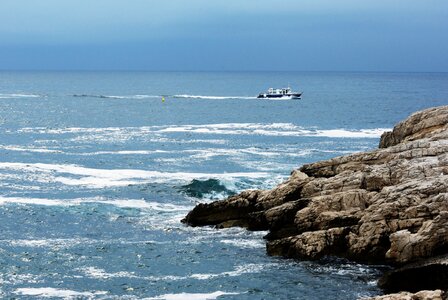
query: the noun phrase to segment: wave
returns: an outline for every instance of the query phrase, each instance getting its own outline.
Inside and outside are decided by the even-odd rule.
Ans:
[[[239,293],[233,293],[218,291],[210,293],[187,293],[169,294],[165,294],[150,298],[145,298],[148,300],[157,300],[161,299],[166,300],[179,300],[183,299],[198,300],[211,300],[216,299],[221,296],[230,295],[239,295]]]
[[[243,239],[228,239],[222,240],[219,242],[226,244],[227,244],[240,248],[263,248],[267,247],[263,239],[250,240],[250,239],[245,238]]]
[[[376,128],[374,129],[366,129],[354,130],[338,129],[322,130],[318,130],[314,132],[314,136],[322,137],[339,138],[379,138],[386,131],[391,130],[387,128]]]
[[[18,172],[25,172],[24,179],[26,179],[29,173],[33,174],[33,179],[43,183],[58,183],[70,186],[85,186],[91,188],[100,188],[122,186],[151,183],[186,182],[196,179],[206,179],[213,178],[221,180],[233,180],[237,178],[249,178],[253,179],[268,178],[269,174],[265,172],[246,172],[224,173],[206,173],[168,172],[152,171],[133,169],[101,169],[89,168],[76,165],[60,164],[30,163],[0,163],[0,169]]]
[[[193,125],[185,125],[167,126],[158,130],[158,132],[165,133],[188,133],[209,134],[232,135],[253,135],[276,136],[295,136],[318,137],[343,138],[379,138],[384,131],[391,130],[387,128],[361,129],[328,129],[306,128],[289,123],[273,123],[269,124],[251,123],[229,123],[227,124],[215,124]]]
[[[170,96],[174,98],[187,99],[197,99],[216,100],[223,100],[242,99],[257,99],[256,97],[242,96],[212,96],[198,95],[180,94],[181,95],[176,95]]]
[[[98,151],[94,152],[78,153],[67,153],[69,154],[85,156],[104,155],[147,155],[162,154],[179,153],[175,151],[157,150],[120,150],[118,151]]]
[[[37,94],[24,94],[18,93],[4,94],[0,93],[0,99],[13,99],[30,98],[38,98],[45,97],[45,96]]]
[[[137,278],[143,279],[151,281],[177,281],[193,279],[198,280],[208,280],[216,278],[225,277],[237,277],[246,274],[260,273],[270,268],[274,268],[279,265],[275,263],[260,264],[248,263],[249,264],[239,265],[235,266],[233,270],[229,271],[225,271],[220,273],[198,273],[190,274],[185,276],[173,275],[149,276],[136,276],[135,274],[124,271],[109,273],[102,269],[94,267],[79,268],[76,270],[83,273],[87,276],[92,278],[103,279],[118,277]]]
[[[116,278],[123,278],[121,277],[130,278],[140,278],[132,273],[124,271],[113,273],[108,273],[103,269],[101,269],[93,267],[88,267],[83,269],[79,269],[77,270],[81,271],[91,278],[103,279]]]
[[[84,198],[66,199],[29,198],[19,197],[0,197],[0,206],[9,203],[48,206],[77,206],[85,204],[94,203],[115,206],[121,208],[128,208],[150,210],[165,212],[173,212],[188,211],[191,207],[178,205],[154,202],[148,202],[144,200],[132,199],[108,199],[101,197]]]
[[[220,199],[225,197],[236,194],[236,192],[230,190],[218,180],[216,179],[211,179],[203,180],[193,179],[190,183],[181,187],[180,190],[189,196],[197,198],[215,198],[218,194]]]
[[[26,148],[18,146],[10,145],[0,145],[0,149],[1,149],[9,151],[28,152],[43,153],[63,153],[63,151],[45,148],[38,148],[32,147]]]
[[[44,153],[48,153],[61,154],[75,156],[119,155],[168,155],[168,157],[162,157],[154,158],[159,162],[169,162],[198,160],[202,161],[227,156],[237,160],[247,156],[270,157],[304,157],[319,153],[351,154],[355,151],[339,150],[329,150],[310,148],[299,149],[293,148],[280,148],[275,147],[268,150],[264,148],[253,147],[243,148],[210,148],[198,149],[176,150],[127,150],[105,151],[83,152],[67,152],[62,150],[45,148],[45,147],[38,148],[33,146],[29,147],[10,145],[0,145],[0,150],[21,152]],[[176,156],[182,152],[182,159]],[[246,161],[244,158],[240,163]],[[209,142],[204,140],[203,143]],[[359,151],[364,150],[359,148]]]
[[[19,288],[14,291],[15,294],[26,296],[32,296],[49,298],[53,297],[62,298],[85,298],[83,297],[91,298],[102,295],[106,295],[108,292],[104,291],[86,292],[81,292],[70,290],[60,289],[48,287],[42,287],[40,288]]]
[[[4,240],[0,240],[0,242],[5,243],[11,246],[16,247],[30,247],[34,248],[34,247],[38,248],[43,247],[62,247],[60,246],[69,247],[76,246],[81,244],[85,245],[93,241],[85,238],[65,239],[59,238],[61,239],[31,239],[25,240],[27,239]],[[99,242],[96,239],[95,242]]]
[[[251,135],[272,136],[295,137],[303,136],[308,137],[350,138],[379,138],[384,131],[389,131],[391,128],[349,129],[342,128],[330,129],[320,129],[316,127],[304,127],[289,123],[224,123],[220,124],[182,125],[164,125],[136,127],[116,127],[94,128],[81,128],[73,127],[56,129],[52,129],[40,127],[32,128],[23,128],[17,131],[20,133],[28,133],[65,134],[69,133],[74,134],[91,134],[95,135],[95,139],[101,138],[99,135],[124,138],[123,137],[147,136],[151,134],[190,133],[198,134],[219,135]]]
[[[78,238],[59,238],[37,239],[14,239],[10,240],[4,239],[0,241],[1,244],[6,244],[13,247],[19,247],[42,248],[70,248],[75,247],[81,245],[95,245],[102,244],[100,245],[109,244],[125,245],[136,244],[158,244],[171,243],[169,242],[161,242],[153,240],[130,240],[126,238],[112,239],[114,240],[106,239],[99,239],[95,238],[93,239],[76,237]]]
[[[243,265],[237,266],[233,271],[221,272],[223,273],[194,274],[190,275],[190,278],[193,278],[199,280],[207,280],[220,277],[235,277],[240,276],[244,274],[255,273],[259,273],[275,264],[245,264],[247,265]]]

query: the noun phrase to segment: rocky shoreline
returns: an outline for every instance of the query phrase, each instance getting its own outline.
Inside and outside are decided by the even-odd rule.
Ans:
[[[385,275],[379,283],[386,293],[404,292],[417,293],[422,290],[442,290],[438,292],[422,293],[418,295],[439,295],[429,297],[409,299],[442,299],[448,286],[448,105],[418,112],[396,125],[392,131],[382,134],[379,149],[304,165],[298,170],[294,170],[289,179],[271,190],[257,190],[245,191],[228,199],[207,204],[198,204],[182,221],[192,226],[214,225],[220,228],[239,226],[252,230],[270,230],[266,237],[268,254],[301,259],[317,259],[328,254],[366,263],[385,263],[394,266],[395,270]],[[391,299],[408,299],[410,294],[403,293],[404,297]]]

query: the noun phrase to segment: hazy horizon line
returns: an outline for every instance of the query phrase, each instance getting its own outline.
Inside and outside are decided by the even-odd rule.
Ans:
[[[99,72],[142,72],[155,73],[159,72],[174,73],[178,72],[193,73],[260,73],[264,72],[269,73],[274,73],[278,72],[285,73],[355,73],[448,73],[448,71],[419,71],[415,70],[411,71],[404,71],[396,70],[392,71],[382,70],[212,70],[162,70],[140,69],[0,69],[0,72]]]

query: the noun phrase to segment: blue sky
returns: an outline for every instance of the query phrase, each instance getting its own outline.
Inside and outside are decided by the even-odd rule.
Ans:
[[[308,0],[140,0],[0,0],[0,70],[124,70],[241,70],[354,71],[395,71],[448,72],[448,0]]]

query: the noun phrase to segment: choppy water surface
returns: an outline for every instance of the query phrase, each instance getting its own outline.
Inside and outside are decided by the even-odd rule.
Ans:
[[[5,73],[0,73],[0,297],[41,298],[142,299],[351,299],[381,293],[375,285],[382,268],[328,258],[317,262],[288,260],[266,256],[262,232],[250,232],[236,228],[221,230],[187,227],[179,222],[196,203],[220,199],[246,189],[270,188],[287,178],[291,170],[305,163],[374,148],[382,132],[414,111],[427,107],[448,104],[448,76],[444,74],[306,73]],[[280,101],[258,100],[254,96],[271,86],[282,86],[288,83],[305,93],[301,101]]]

